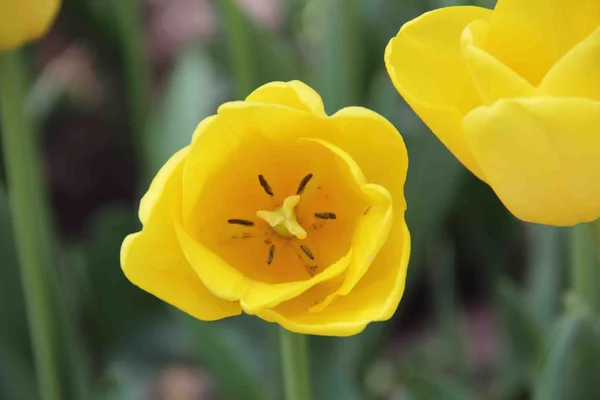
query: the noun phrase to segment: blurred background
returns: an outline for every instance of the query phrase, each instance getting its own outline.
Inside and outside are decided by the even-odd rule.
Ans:
[[[347,105],[365,105],[386,116],[401,132],[409,150],[410,164],[406,193],[413,246],[406,292],[397,313],[390,322],[371,324],[363,334],[348,338],[309,338],[314,399],[395,399],[594,399],[599,394],[600,352],[597,330],[584,319],[564,313],[569,283],[568,229],[526,225],[510,215],[488,187],[463,168],[407,106],[394,89],[382,64],[385,45],[403,23],[431,9],[458,4],[474,4],[493,8],[495,1],[409,0],[64,0],[60,15],[46,38],[24,50],[29,67],[28,110],[37,125],[54,240],[52,272],[46,283],[51,293],[52,344],[58,359],[63,399],[282,399],[277,327],[247,315],[213,323],[199,322],[128,283],[119,266],[119,249],[124,236],[140,229],[136,206],[154,174],[174,152],[189,143],[195,125],[225,101],[243,98],[260,84],[275,80],[302,79],[321,93],[329,114]],[[36,399],[36,382],[24,303],[9,217],[4,170],[0,168],[0,399]]]

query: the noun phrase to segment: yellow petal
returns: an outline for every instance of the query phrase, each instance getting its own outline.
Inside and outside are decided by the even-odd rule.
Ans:
[[[219,114],[228,125],[248,134],[260,134],[270,138],[289,140],[293,139],[310,138],[322,139],[338,147],[348,154],[362,170],[368,182],[381,185],[390,191],[394,200],[394,208],[401,211],[406,208],[403,189],[408,167],[408,158],[404,141],[394,126],[382,116],[370,110],[360,107],[347,107],[328,118],[319,118],[298,110],[274,105],[240,102],[230,102],[219,107]]]
[[[175,221],[175,230],[187,259],[208,289],[218,297],[232,301],[239,301],[244,311],[251,314],[256,313],[265,308],[269,308],[297,296],[318,284],[334,278],[345,272],[353,258],[353,249],[349,248],[344,256],[318,274],[309,279],[279,283],[271,283],[251,278],[234,266],[225,261],[226,254],[217,254],[207,239],[198,240],[196,233],[205,224],[197,218],[190,218],[190,221]],[[381,200],[371,193],[374,185],[365,185],[364,177],[353,159],[340,149],[322,140],[300,139],[298,141],[311,142],[313,147],[299,146],[294,148],[319,158],[321,163],[328,162],[331,168],[335,169],[336,179],[346,182],[353,187],[354,193],[362,193],[365,198],[373,202],[389,202],[389,197]],[[203,168],[197,172],[192,166],[199,161],[192,158],[196,156],[213,157],[216,151],[210,147],[213,143],[204,139],[210,137],[213,128],[219,126],[220,115],[204,128],[204,133],[196,136],[186,163],[186,176],[193,185],[206,179],[202,176],[208,172]],[[406,173],[406,158],[398,163],[403,167],[399,172],[399,179],[403,180]],[[404,213],[405,201],[401,195],[398,201],[400,213]],[[399,149],[405,151],[400,136],[396,132],[395,143],[402,145]],[[365,258],[376,253],[376,249],[371,248],[368,255],[360,254],[361,258]],[[289,129],[278,129],[272,133],[293,130],[296,125],[291,125]],[[290,195],[288,205],[300,199]],[[376,241],[375,232],[371,232],[372,236],[366,243]],[[304,112],[301,114],[319,121],[324,121]],[[375,212],[366,219],[376,218],[381,213]],[[193,153],[195,148],[203,149],[203,153]],[[222,135],[227,135],[227,130],[219,131]],[[250,125],[249,132],[257,132]],[[268,105],[276,111],[281,108]],[[363,207],[358,212],[362,218]],[[303,132],[314,132],[312,128]],[[361,252],[365,251],[363,247],[358,247]],[[396,186],[402,190],[402,183]],[[394,157],[403,154],[399,151]],[[256,262],[264,263],[262,258]],[[284,110],[297,111],[290,108]],[[263,134],[268,126],[263,128]],[[329,125],[329,130],[335,129]],[[257,181],[255,186],[260,188]],[[378,203],[373,207],[380,207]]]
[[[147,221],[157,203],[164,194],[165,187],[175,171],[179,171],[182,167],[182,163],[186,158],[189,152],[189,147],[186,147],[173,155],[163,166],[155,176],[148,190],[141,199],[139,209],[139,218],[142,224],[146,224]]]
[[[565,226],[594,220],[600,217],[600,138],[597,131],[600,124],[600,102],[582,99],[533,98],[501,100],[490,107],[482,107],[473,111],[464,120],[464,130],[489,184],[509,210],[517,217],[525,221],[552,225]]]
[[[317,287],[297,298],[285,303],[274,309],[261,312],[259,316],[269,321],[276,322],[291,331],[306,334],[337,336],[349,336],[361,332],[369,322],[388,320],[394,314],[404,290],[405,277],[410,253],[410,236],[406,224],[393,228],[390,234],[389,242],[396,244],[392,247],[385,246],[367,272],[354,289],[348,295],[338,298],[323,311],[315,313],[307,313],[306,309],[322,296]],[[401,258],[396,258],[397,254],[401,254]],[[400,249],[394,251],[395,246]]]
[[[586,37],[600,25],[600,2],[593,0],[499,0],[496,6],[490,23],[490,27],[484,48],[535,86],[537,86],[550,68],[568,51],[575,45]]]
[[[331,294],[329,282],[314,286],[298,297],[288,301],[273,309],[266,309],[257,314],[262,318],[279,323],[290,330],[302,333],[345,336],[359,333],[369,322],[388,319],[394,314],[403,292],[410,250],[410,236],[404,220],[404,211],[406,207],[403,190],[408,165],[406,151],[402,138],[392,124],[376,113],[359,107],[345,108],[328,119],[307,119],[305,114],[293,109],[256,104],[236,102],[226,104],[219,109],[219,114],[227,118],[229,124],[236,125],[236,121],[243,121],[247,130],[282,139],[309,137],[321,138],[347,152],[360,167],[367,181],[379,184],[389,190],[392,198],[394,214],[392,227],[387,241],[360,281],[349,294],[338,298],[322,312],[307,312],[316,303],[320,303]]]
[[[60,8],[60,0],[2,0],[0,3],[0,50],[8,50],[22,45],[28,42],[39,38],[44,35],[49,28]]]
[[[487,21],[479,20],[473,22],[466,27],[462,35],[462,51],[464,59],[479,94],[484,104],[489,105],[502,98],[523,97],[531,97],[537,95],[537,89],[526,80],[483,49],[480,46],[487,35],[489,24]]]
[[[327,119],[315,115],[304,110],[276,104],[241,101],[235,101],[222,104],[217,111],[221,121],[227,128],[241,136],[254,137],[265,137],[269,139],[275,139],[288,140],[305,137],[329,137],[332,133],[332,128]]]
[[[352,107],[342,110],[330,118],[320,118],[311,113],[286,106],[248,102],[231,102],[220,106],[218,113],[220,122],[240,137],[246,136],[285,140],[308,138],[322,139],[338,147],[348,154],[361,168],[368,181],[385,187],[391,194],[395,216],[393,225],[399,230],[404,224],[404,211],[406,207],[403,190],[408,165],[405,145],[397,130],[384,118],[374,112],[358,107]],[[391,236],[387,247],[387,257],[396,261],[389,265],[395,277],[403,281],[396,285],[396,279],[387,283],[394,284],[397,290],[398,295],[394,304],[394,310],[398,303],[403,287],[406,271],[405,267],[397,271],[399,262],[405,257],[403,235],[396,233],[393,241]],[[232,299],[239,295],[240,288],[235,286],[239,281],[230,277],[226,279],[214,276],[215,284],[230,285],[226,290]],[[225,136],[224,140],[230,141],[225,129],[211,133],[207,131],[196,137],[201,138],[208,133],[216,138]],[[253,312],[270,304],[258,298],[260,307],[250,307],[246,302],[242,301],[245,311]],[[197,146],[204,149],[206,157],[212,157],[216,152],[211,150],[209,145]],[[192,262],[193,265],[210,264],[201,262],[201,256],[198,263]],[[296,295],[308,289],[303,287]],[[196,177],[189,181],[198,182]],[[220,292],[220,296],[225,296],[224,292]],[[308,312],[308,307],[303,311]]]
[[[365,217],[360,219],[356,229],[352,245],[354,252],[352,261],[343,277],[339,277],[339,287],[320,302],[310,308],[308,312],[319,312],[326,308],[337,298],[349,294],[366,273],[377,256],[379,252],[388,239],[393,221],[392,199],[390,193],[380,185],[366,184],[363,190],[370,198],[370,205],[364,212]]]
[[[223,259],[196,240],[184,230],[180,224],[176,224],[177,235],[187,259],[210,291],[219,297],[233,301],[239,301],[244,311],[249,314],[254,314],[268,307],[272,307],[297,296],[319,283],[332,279],[345,271],[352,258],[352,250],[332,265],[328,266],[324,271],[307,280],[275,284],[270,284],[250,279],[228,264]]]
[[[278,243],[274,264],[265,263],[269,249],[265,246],[263,234],[272,231],[265,222],[253,217],[258,210],[273,210],[281,206],[287,196],[296,192],[301,181],[310,172],[315,174],[303,194],[303,200],[296,211],[300,225],[313,230],[315,212],[332,211],[339,212],[343,219],[335,224],[326,224],[307,238],[308,244],[319,257],[320,268],[330,265],[347,253],[353,228],[353,216],[362,212],[362,201],[347,201],[357,197],[352,185],[337,174],[338,168],[330,151],[315,143],[268,139],[257,129],[239,129],[244,142],[233,153],[224,167],[213,171],[211,166],[189,156],[186,165],[189,184],[195,189],[200,184],[203,193],[192,202],[195,206],[192,213],[185,216],[184,227],[193,237],[218,254],[231,265],[252,279],[273,284],[307,279],[307,266],[297,259],[292,247],[301,250],[297,247]],[[206,137],[203,133],[195,139],[190,155],[198,148],[197,155],[203,154],[204,159],[214,159],[231,150],[224,148],[210,148],[211,142],[202,140]],[[231,218],[252,219],[256,224],[256,229],[234,228],[225,223]],[[314,243],[314,239],[326,233],[340,234],[337,241],[326,246]],[[273,189],[274,195],[268,196],[258,180],[262,173]],[[214,130],[215,144],[220,146],[228,134],[226,130]],[[290,254],[294,259],[287,267],[281,263],[283,254]],[[317,193],[320,184],[325,184],[324,189]],[[206,175],[208,170],[212,176],[208,181]],[[310,210],[310,203],[319,207]],[[296,128],[292,123],[286,130]],[[326,199],[327,194],[338,194]]]
[[[220,299],[211,294],[202,283],[183,255],[173,229],[172,214],[180,198],[182,169],[188,149],[187,148],[175,154],[158,175],[145,198],[146,207],[143,213],[144,227],[142,231],[128,236],[123,243],[121,250],[121,266],[127,278],[137,286],[200,320],[214,320],[238,314],[242,311],[239,304]]]
[[[470,170],[480,178],[484,178],[470,150],[461,130],[461,122],[464,115],[474,108],[480,105],[481,101],[461,55],[461,33],[468,24],[476,20],[489,20],[492,10],[466,6],[443,8],[427,13],[404,25],[400,30],[397,36],[390,41],[386,49],[385,60],[387,70],[396,88],[410,106],[457,158]]]
[[[544,78],[539,89],[547,95],[558,97],[579,97],[600,100],[600,26],[592,34],[573,48],[556,64],[552,68]]]
[[[296,80],[288,82],[270,82],[260,87],[251,93],[245,101],[266,103],[283,105],[305,111],[311,112],[319,116],[325,116],[324,106],[321,97],[311,88],[302,82]]]
[[[183,190],[182,209],[183,220],[187,221],[195,208],[200,194],[209,180],[222,169],[243,145],[242,134],[232,129],[219,118],[214,115],[204,119],[199,123],[194,132],[189,156],[185,166],[183,179],[184,185]]]
[[[344,150],[357,163],[364,175],[367,182],[380,185],[389,191],[392,197],[395,218],[403,218],[406,205],[404,194],[404,185],[408,168],[408,156],[402,136],[394,126],[382,116],[368,109],[360,107],[348,107],[339,111],[330,117],[329,122],[341,133],[324,139]]]
[[[312,307],[310,311],[315,312],[325,308],[338,297],[346,294],[351,291],[364,275],[388,238],[393,221],[392,196],[385,187],[375,184],[367,184],[364,175],[357,163],[345,152],[325,141],[318,139],[307,139],[321,144],[335,153],[350,167],[355,180],[360,184],[369,205],[364,211],[355,228],[355,233],[352,241],[353,257],[344,277],[339,277],[340,287],[328,296],[320,303]],[[398,210],[402,215],[405,207],[404,198],[400,191],[398,206],[402,207]]]
[[[327,300],[348,293],[353,294],[359,278],[358,287],[376,276],[385,276],[390,286],[385,289],[390,296],[384,308],[388,319],[393,314],[403,292],[410,249],[410,237],[405,221],[406,200],[404,194],[404,186],[408,165],[408,157],[404,143],[395,127],[380,115],[370,110],[358,107],[350,107],[341,110],[329,118],[331,123],[343,132],[343,136],[332,142],[344,149],[359,165],[368,182],[375,183],[386,189],[391,196],[393,213],[391,230],[387,239],[363,278],[364,270],[358,269],[356,276],[349,272],[343,285]],[[380,222],[386,221],[385,201],[379,200],[380,207],[373,209],[377,214],[373,215],[374,219],[381,218]],[[361,233],[367,232],[372,228],[364,227]],[[385,229],[384,224],[379,227]]]
[[[224,116],[230,125],[246,129],[250,132],[259,132],[270,137],[285,139],[308,137],[321,138],[343,150],[359,165],[368,182],[378,184],[387,189],[392,196],[394,215],[392,232],[404,226],[404,213],[406,206],[403,189],[408,165],[408,159],[404,142],[395,127],[377,113],[360,107],[347,107],[327,119],[307,118],[307,114],[289,108],[250,103],[234,102],[220,106],[219,115]],[[399,245],[402,234],[391,235],[381,252],[386,251],[391,259],[399,260],[405,256],[403,246]],[[348,291],[364,271],[358,270],[359,271],[344,287],[343,292]],[[325,298],[319,298],[318,303],[324,302]],[[406,268],[401,272],[405,278]],[[244,121],[243,127],[238,121]],[[339,284],[335,291],[340,289]],[[315,305],[314,300],[310,307]],[[332,298],[338,294],[334,293]]]

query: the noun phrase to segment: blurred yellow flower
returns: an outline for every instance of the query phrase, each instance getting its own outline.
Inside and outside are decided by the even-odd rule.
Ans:
[[[385,60],[388,71],[397,89],[407,102],[439,138],[467,168],[490,185],[510,211],[521,220],[554,225],[571,225],[600,218],[600,0],[499,0],[494,10],[468,6],[444,8],[427,13],[404,25],[386,48]]]
[[[59,10],[61,1],[59,0],[0,0],[0,51],[13,49],[33,40],[37,39],[44,35],[49,28]]]
[[[364,108],[348,107],[328,117],[318,94],[300,81],[270,83],[257,89],[244,101],[226,103],[219,108],[217,115],[206,118],[196,128],[191,145],[178,152],[160,170],[140,204],[142,231],[126,237],[121,250],[121,266],[129,280],[143,289],[201,320],[215,320],[245,312],[279,324],[291,331],[313,334],[343,336],[359,333],[369,322],[389,319],[395,311],[403,292],[410,249],[410,238],[404,217],[406,206],[403,190],[407,169],[406,149],[399,133],[385,118]]]

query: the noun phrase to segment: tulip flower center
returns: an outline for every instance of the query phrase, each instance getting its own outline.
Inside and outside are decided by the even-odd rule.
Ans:
[[[346,256],[350,250],[356,226],[367,215],[371,200],[364,195],[343,161],[323,145],[309,141],[282,142],[278,141],[253,141],[246,144],[207,185],[194,213],[189,219],[197,231],[198,239],[216,254],[251,279],[275,284],[305,280],[321,273]]]
[[[273,232],[282,238],[294,238],[302,240],[307,239],[307,232],[298,221],[295,212],[295,208],[299,203],[303,192],[313,175],[311,172],[301,180],[295,195],[287,196],[283,201],[283,205],[271,211],[260,210],[256,212],[257,216],[269,225]],[[264,176],[260,173],[258,180],[263,189],[268,196],[273,196],[273,191]],[[268,255],[265,262],[270,265],[273,261],[275,254],[276,246],[270,238],[267,242],[269,246]],[[241,219],[228,219],[229,224],[255,227],[253,221]],[[336,214],[329,212],[322,212],[320,213],[315,213],[314,217],[318,219],[337,219]],[[315,259],[314,255],[307,245],[303,244],[298,247],[311,261]],[[311,276],[316,272],[316,266],[309,268],[307,266],[307,270]]]

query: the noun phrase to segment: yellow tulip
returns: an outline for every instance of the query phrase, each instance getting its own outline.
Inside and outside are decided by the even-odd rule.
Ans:
[[[458,159],[477,176],[489,184],[509,210],[520,219],[531,222],[562,226],[591,221],[600,217],[600,0],[499,0],[494,10],[467,6],[444,8],[427,13],[405,24],[387,46],[385,57],[386,66],[396,88],[412,108]]]
[[[0,0],[0,51],[13,49],[43,36],[49,28],[55,17],[60,7],[60,0]]]
[[[132,283],[201,320],[214,320],[246,312],[279,324],[291,331],[321,335],[344,336],[359,333],[369,322],[389,319],[395,311],[403,292],[410,249],[410,238],[404,217],[406,206],[403,190],[407,169],[406,147],[397,130],[383,117],[364,108],[348,107],[328,117],[318,94],[300,81],[270,83],[259,88],[242,101],[223,104],[215,115],[205,119],[197,127],[190,145],[176,153],[158,173],[140,204],[139,215],[144,229],[125,238],[121,252],[121,263],[124,273]]]

